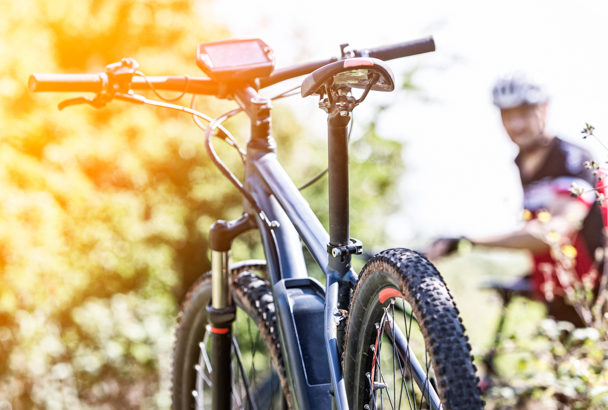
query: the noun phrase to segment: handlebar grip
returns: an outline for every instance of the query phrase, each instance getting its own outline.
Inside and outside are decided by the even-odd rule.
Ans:
[[[96,74],[31,74],[28,80],[28,86],[31,91],[38,92],[101,92],[104,83],[108,80],[103,78],[104,73]]]
[[[359,50],[356,52],[357,56],[364,56],[365,53],[370,57],[377,58],[381,60],[388,60],[435,51],[435,44],[433,38],[430,36],[425,38],[375,48],[364,50]]]
[[[106,73],[99,73],[95,74],[33,74],[29,76],[28,85],[30,90],[36,92],[91,92],[96,93],[101,92],[108,83],[108,78]],[[173,91],[182,92],[186,91],[193,94],[216,95],[220,92],[220,87],[218,83],[208,78],[184,77],[151,76],[144,79],[143,77],[133,77],[130,86],[135,90],[148,90],[152,88],[159,90]]]

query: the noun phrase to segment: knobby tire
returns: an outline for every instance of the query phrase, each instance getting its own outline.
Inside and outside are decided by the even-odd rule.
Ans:
[[[343,357],[345,381],[351,409],[400,408],[432,408],[473,410],[483,408],[476,370],[459,313],[442,277],[430,262],[418,253],[405,249],[391,249],[382,252],[370,259],[363,269],[353,295],[348,319]],[[423,378],[417,382],[413,356],[418,360]],[[399,332],[409,349],[398,344]],[[434,392],[436,400],[431,399]]]

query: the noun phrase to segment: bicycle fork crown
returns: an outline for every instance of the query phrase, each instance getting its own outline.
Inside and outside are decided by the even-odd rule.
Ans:
[[[207,308],[210,318],[210,322],[217,328],[223,326],[227,328],[234,319],[234,307],[231,300],[231,281],[229,268],[230,262],[230,250],[232,242],[237,236],[246,231],[253,228],[255,225],[252,219],[248,214],[244,214],[242,217],[234,221],[227,222],[222,220],[215,222],[210,229],[210,241],[212,269],[212,292],[211,305]]]

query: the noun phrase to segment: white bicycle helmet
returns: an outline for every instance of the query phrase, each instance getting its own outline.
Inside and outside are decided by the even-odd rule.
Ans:
[[[501,109],[511,108],[526,104],[531,105],[535,105],[544,103],[548,101],[548,96],[541,86],[521,74],[512,74],[501,78],[495,83],[492,91],[493,101],[494,105]]]

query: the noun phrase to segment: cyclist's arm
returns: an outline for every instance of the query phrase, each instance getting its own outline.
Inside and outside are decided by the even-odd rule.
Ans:
[[[564,195],[556,197],[547,210],[546,216],[551,219],[545,220],[535,219],[528,221],[521,229],[506,234],[491,236],[473,238],[469,238],[472,244],[480,246],[505,248],[514,249],[525,249],[534,253],[549,250],[549,241],[551,237],[558,238],[569,237],[581,228],[583,221],[589,210],[589,204],[574,198]]]
[[[589,203],[564,195],[558,195],[547,210],[547,214],[551,218],[543,222],[538,219],[530,220],[520,229],[508,233],[488,236],[472,237],[467,238],[472,244],[477,246],[527,250],[534,253],[542,252],[549,250],[549,240],[550,236],[562,237],[571,235],[580,229],[590,207]],[[455,250],[454,238],[444,238],[436,241],[426,250],[425,254],[430,260],[435,260]]]

